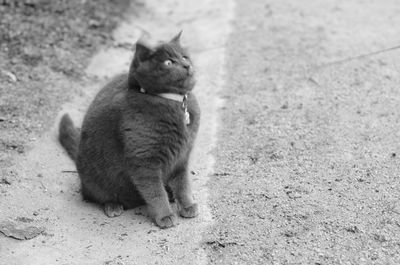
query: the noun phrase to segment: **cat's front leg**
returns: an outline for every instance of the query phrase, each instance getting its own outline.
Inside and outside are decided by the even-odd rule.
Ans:
[[[177,225],[177,219],[173,212],[169,203],[168,196],[163,183],[162,180],[161,170],[150,169],[142,167],[135,170],[132,175],[131,179],[145,201],[147,205],[150,214],[154,219],[157,225],[161,228],[168,228]]]
[[[183,217],[188,218],[192,218],[198,215],[198,205],[194,202],[191,188],[191,184],[188,175],[187,162],[186,162],[176,168],[170,178],[168,184],[171,189],[172,189],[174,196],[178,202],[179,210],[179,214]]]

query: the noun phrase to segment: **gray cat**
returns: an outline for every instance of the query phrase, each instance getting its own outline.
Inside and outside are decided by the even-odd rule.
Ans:
[[[116,77],[99,92],[87,111],[80,131],[74,125],[68,113],[62,117],[59,129],[59,140],[70,156],[75,161],[81,181],[82,191],[84,199],[102,204],[107,215],[111,217],[120,215],[126,209],[146,204],[157,225],[163,229],[176,225],[177,219],[170,206],[169,199],[177,201],[179,213],[182,217],[191,218],[198,214],[198,206],[193,200],[188,173],[188,161],[199,126],[200,110],[192,90],[195,84],[193,67],[188,53],[180,46],[180,33],[171,40],[152,49],[140,41],[136,42],[136,51],[128,73]]]

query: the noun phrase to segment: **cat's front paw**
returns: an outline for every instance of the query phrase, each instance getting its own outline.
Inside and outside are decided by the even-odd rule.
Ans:
[[[177,218],[174,214],[170,214],[170,215],[159,218],[156,218],[156,223],[159,227],[163,229],[168,228],[169,228],[176,225],[177,223]]]
[[[105,203],[104,208],[104,210],[105,214],[109,217],[115,217],[120,216],[123,212],[123,206],[121,204],[115,203]]]
[[[190,206],[185,208],[183,207],[182,206],[179,212],[180,215],[185,218],[192,218],[197,216],[198,214],[198,207],[197,203],[195,203]]]

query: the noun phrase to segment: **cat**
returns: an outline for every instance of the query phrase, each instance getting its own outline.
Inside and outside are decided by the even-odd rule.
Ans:
[[[137,41],[134,57],[131,63],[128,73],[117,76],[98,93],[89,107],[80,130],[75,127],[69,115],[64,113],[59,126],[59,141],[69,155],[75,162],[81,182],[81,188],[84,199],[104,205],[105,214],[110,217],[119,216],[124,210],[146,204],[151,217],[160,228],[168,228],[177,224],[177,217],[172,210],[169,199],[176,199],[180,216],[190,218],[198,216],[198,206],[193,199],[188,171],[188,163],[199,126],[200,112],[199,105],[192,91],[195,85],[193,64],[187,52],[180,44],[181,32],[170,41],[162,43],[153,48],[141,40]]]

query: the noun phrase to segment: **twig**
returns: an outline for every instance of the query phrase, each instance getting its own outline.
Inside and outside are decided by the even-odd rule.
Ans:
[[[47,188],[45,186],[42,181],[39,181],[45,192],[47,192]]]
[[[65,173],[77,173],[77,171],[75,170],[63,170],[60,172]]]
[[[354,60],[356,60],[379,54],[398,49],[400,49],[400,45],[398,45],[393,47],[384,49],[369,53],[347,58],[331,62],[320,65],[315,67],[316,69],[321,68],[323,68],[338,64],[340,64]]]

